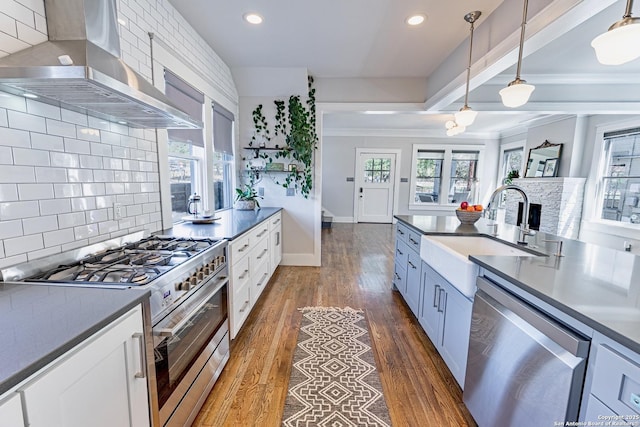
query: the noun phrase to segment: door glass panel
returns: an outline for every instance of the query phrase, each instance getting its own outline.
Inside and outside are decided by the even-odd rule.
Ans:
[[[364,171],[365,183],[390,183],[391,158],[374,158],[365,160],[364,166],[365,170]]]

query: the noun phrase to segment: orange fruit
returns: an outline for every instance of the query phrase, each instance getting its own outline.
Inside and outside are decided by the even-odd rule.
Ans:
[[[474,205],[474,209],[477,211],[481,211],[483,210],[483,206],[481,205]]]
[[[475,211],[474,207],[470,205],[470,207],[469,205],[466,209],[466,211],[471,211],[471,212]]]

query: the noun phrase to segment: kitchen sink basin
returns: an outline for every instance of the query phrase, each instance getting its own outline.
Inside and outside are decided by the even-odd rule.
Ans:
[[[469,255],[514,256],[532,257],[536,255],[488,237],[480,236],[422,236],[420,255],[422,259],[468,298],[473,298],[476,286],[475,282],[479,272],[479,266],[468,259]]]

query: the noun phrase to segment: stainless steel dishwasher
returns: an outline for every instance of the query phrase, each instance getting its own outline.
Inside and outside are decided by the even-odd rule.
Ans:
[[[465,404],[480,427],[513,426],[553,426],[555,422],[577,421],[582,385],[590,342],[486,279],[478,277],[477,282],[478,290],[474,299],[470,339],[463,399]]]

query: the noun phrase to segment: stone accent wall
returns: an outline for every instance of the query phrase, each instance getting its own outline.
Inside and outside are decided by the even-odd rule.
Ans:
[[[513,184],[522,187],[528,195],[530,203],[537,203],[542,205],[541,212],[540,231],[567,238],[578,239],[586,179],[582,178],[525,178],[513,180]],[[516,224],[518,209],[518,202],[523,201],[517,192],[509,191],[506,197],[506,206],[505,223]]]

